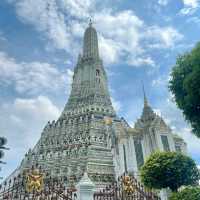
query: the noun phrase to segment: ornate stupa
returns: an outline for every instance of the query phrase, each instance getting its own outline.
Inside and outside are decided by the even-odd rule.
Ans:
[[[117,117],[112,106],[107,84],[107,78],[102,61],[99,55],[98,40],[97,33],[94,27],[90,23],[84,34],[83,50],[82,55],[79,55],[77,63],[74,70],[73,80],[71,92],[67,103],[61,115],[57,121],[48,122],[44,129],[38,142],[34,148],[27,153],[21,164],[21,169],[25,169],[30,168],[30,166],[38,164],[53,177],[61,178],[62,177],[69,177],[74,176],[77,183],[86,170],[91,179],[95,182],[102,183],[111,182],[114,178],[114,168],[110,142],[110,134],[106,124],[106,120]]]

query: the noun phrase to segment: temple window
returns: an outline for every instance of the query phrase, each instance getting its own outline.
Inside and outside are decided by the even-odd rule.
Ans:
[[[182,152],[181,147],[181,145],[179,144],[175,144],[175,150],[178,152]]]
[[[124,161],[124,167],[126,173],[127,171],[127,166],[126,153],[125,145],[123,143],[123,147]]]
[[[134,140],[134,144],[135,148],[136,158],[138,169],[142,168],[141,167],[144,163],[144,159],[143,154],[142,145],[140,140]]]
[[[170,151],[169,142],[168,141],[168,137],[165,135],[161,135],[161,139],[163,146],[164,151]]]
[[[100,70],[98,69],[96,69],[96,76],[100,76]]]

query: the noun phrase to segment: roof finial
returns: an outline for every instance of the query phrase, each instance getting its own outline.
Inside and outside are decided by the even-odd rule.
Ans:
[[[148,106],[148,101],[146,96],[143,80],[142,82],[143,89],[144,101],[144,107]]]
[[[92,17],[90,17],[89,21],[89,25],[91,28],[92,24]]]

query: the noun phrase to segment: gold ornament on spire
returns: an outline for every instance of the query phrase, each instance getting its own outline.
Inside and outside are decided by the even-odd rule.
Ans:
[[[105,117],[104,119],[104,123],[107,125],[111,125],[112,123],[112,118],[108,117]]]

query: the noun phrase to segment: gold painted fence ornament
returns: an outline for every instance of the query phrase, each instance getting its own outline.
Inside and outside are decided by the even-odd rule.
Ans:
[[[34,191],[39,192],[43,189],[43,184],[44,184],[43,180],[44,178],[44,174],[40,173],[39,170],[36,169],[27,174],[27,178],[26,189],[28,193],[29,191],[29,193]]]
[[[123,189],[126,194],[130,195],[134,193],[136,189],[130,176],[124,176],[122,181],[123,185]]]

